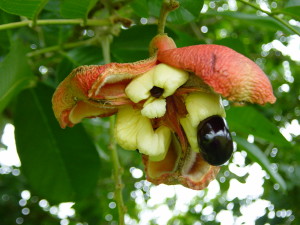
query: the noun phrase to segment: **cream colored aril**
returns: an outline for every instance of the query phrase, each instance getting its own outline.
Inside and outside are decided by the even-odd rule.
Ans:
[[[209,117],[214,115],[218,115],[224,117],[226,116],[225,111],[222,104],[220,96],[212,93],[195,92],[190,94],[185,98],[185,102],[186,108],[188,113],[186,117],[180,119],[180,122],[184,130],[187,137],[189,143],[193,151],[200,152],[197,140],[197,128],[200,122]]]
[[[143,100],[146,100],[141,111],[142,115],[152,119],[161,117],[165,114],[166,110],[166,102],[165,98],[175,93],[176,90],[188,80],[189,74],[185,71],[175,68],[165,64],[159,64],[153,68],[149,71],[132,80],[126,87],[125,92],[129,99],[135,103],[137,103]],[[150,91],[154,86],[164,89],[163,90],[162,96],[158,98],[152,97]]]
[[[116,140],[121,147],[127,150],[134,150],[138,149],[142,153],[149,156],[151,161],[159,161],[164,159],[167,153],[171,140],[171,133],[170,129],[164,126],[160,126],[154,131],[151,122],[148,118],[142,115],[140,111],[132,108],[132,106],[125,106],[120,108],[118,112],[115,127],[115,136]]]
[[[142,115],[151,119],[155,118],[159,118],[163,116],[166,112],[166,99],[155,99],[154,97],[150,97],[144,104],[142,109],[141,112]]]

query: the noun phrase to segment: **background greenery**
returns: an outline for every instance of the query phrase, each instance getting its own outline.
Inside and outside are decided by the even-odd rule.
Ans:
[[[8,166],[4,163],[0,164],[0,224],[118,224],[118,214],[113,195],[115,186],[112,176],[112,165],[108,149],[109,135],[109,119],[97,119],[87,120],[71,129],[60,129],[51,109],[51,96],[59,82],[78,66],[89,64],[103,64],[104,60],[102,55],[103,39],[110,37],[112,62],[131,62],[148,57],[148,44],[157,31],[157,21],[161,4],[161,0],[61,0],[0,0],[0,136],[8,122],[15,126],[15,141],[22,166]],[[273,105],[236,107],[235,103],[225,101],[227,112],[227,119],[237,145],[237,150],[245,161],[241,164],[233,158],[228,165],[223,166],[217,180],[220,190],[214,198],[207,200],[208,189],[198,192],[183,212],[175,211],[176,195],[165,200],[163,204],[174,214],[167,224],[220,224],[216,219],[222,211],[230,212],[238,225],[244,208],[259,200],[267,200],[269,204],[256,220],[256,224],[300,224],[300,218],[300,134],[299,127],[300,105],[300,71],[299,62],[275,48],[275,43],[287,46],[294,40],[298,40],[298,49],[293,50],[299,57],[300,2],[295,0],[283,1],[260,0],[247,2],[231,0],[204,1],[200,0],[180,0],[181,8],[169,14],[166,31],[175,41],[179,47],[197,44],[211,43],[226,45],[247,56],[259,64],[270,78],[278,101]],[[134,175],[137,170],[140,174],[143,167],[139,153],[118,150],[124,172],[122,177],[124,185],[123,195],[127,210],[126,220],[128,224],[139,223],[142,210],[155,210],[158,206],[149,204],[152,185],[144,180],[144,175]],[[248,168],[258,164],[266,171],[262,185],[263,190],[259,196],[229,199],[228,194],[233,179],[244,184],[250,173],[236,174],[229,167]],[[63,219],[58,213],[58,205],[63,202],[74,202],[75,214]],[[153,216],[148,224],[158,224],[161,219]],[[294,132],[287,128],[293,123],[299,129]],[[0,151],[6,151],[6,147],[2,142]],[[262,12],[260,6],[269,15]]]

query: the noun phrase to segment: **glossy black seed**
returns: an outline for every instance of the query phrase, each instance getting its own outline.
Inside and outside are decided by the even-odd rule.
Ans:
[[[204,120],[198,125],[197,132],[197,141],[203,157],[205,161],[212,165],[217,166],[221,165],[228,161],[232,155],[233,149],[233,144],[231,135],[224,118],[215,115],[208,118]]]
[[[164,89],[156,86],[152,86],[154,87],[150,90],[151,96],[152,96],[156,98],[158,98],[164,93]]]

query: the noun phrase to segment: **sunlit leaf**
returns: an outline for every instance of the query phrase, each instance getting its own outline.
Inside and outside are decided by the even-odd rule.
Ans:
[[[47,86],[41,85],[34,89],[29,89],[21,93],[18,99],[15,114],[15,134],[17,149],[22,165],[22,170],[33,189],[43,197],[53,202],[73,201],[84,198],[94,190],[99,175],[100,165],[99,157],[97,151],[81,125],[78,125],[71,129],[61,129],[54,117],[51,105],[51,98],[53,90]]]
[[[243,107],[232,107],[227,111],[227,115],[226,119],[232,131],[240,132],[246,134],[251,134],[255,136],[263,139],[269,142],[282,146],[290,146],[290,144],[283,136],[279,131],[278,128],[263,115],[253,107],[249,106],[245,106]]]
[[[288,0],[287,2],[286,0],[285,8],[288,7],[300,6],[300,4],[299,0]]]
[[[281,177],[279,173],[278,173],[273,169],[271,164],[266,155],[254,144],[250,143],[246,140],[240,137],[233,137],[234,141],[239,145],[244,148],[248,155],[251,160],[257,162],[270,176],[273,181],[273,182],[278,183],[283,190],[286,191],[286,184],[282,177]]]
[[[48,0],[1,0],[0,3],[0,8],[5,11],[9,13],[27,17],[31,19],[36,17],[37,15],[45,5],[48,1]]]
[[[299,21],[300,17],[300,1],[298,0],[289,0],[286,4],[284,8],[280,9],[277,11],[275,12],[281,12],[297,18]]]
[[[0,64],[0,113],[5,108],[12,98],[18,94],[21,90],[29,86],[33,83],[34,79],[34,75],[33,75],[29,66],[27,62],[27,59],[25,54],[25,50],[22,44],[18,42],[14,42],[14,44],[11,48],[10,52]]]

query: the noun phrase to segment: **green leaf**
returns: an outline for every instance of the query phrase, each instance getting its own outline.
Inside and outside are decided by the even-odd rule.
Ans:
[[[46,26],[43,26],[42,29],[47,35],[45,37],[45,43],[49,46],[53,45],[62,44],[66,42],[68,42],[68,37],[69,39],[72,34],[73,31],[74,33],[73,26],[71,25],[50,25]]]
[[[88,13],[92,7],[96,4],[97,0],[63,0],[62,4],[61,5],[61,13],[63,17],[70,18],[79,18],[86,19],[88,14]]]
[[[128,30],[124,30],[119,36],[115,38],[113,43],[111,47],[113,56],[120,62],[131,62],[147,58],[149,57],[149,53],[148,49],[149,47],[149,43],[154,36],[155,36],[157,31],[157,27],[153,25],[143,25],[139,26],[134,26]]]
[[[63,58],[56,68],[56,85],[57,85],[65,79],[71,72],[76,66],[72,63],[68,57],[64,57],[66,58]]]
[[[201,41],[191,34],[188,33],[175,28],[171,28],[172,30],[176,35],[173,35],[172,37],[176,44],[176,45],[178,48],[187,46],[194,45],[205,44],[205,42],[203,41]]]
[[[244,148],[248,154],[249,158],[253,161],[257,162],[270,176],[271,178],[274,182],[279,184],[284,191],[286,191],[286,183],[279,173],[276,172],[272,167],[270,162],[265,154],[255,145],[248,142],[244,139],[239,137],[233,137],[233,139],[236,143]]]
[[[280,132],[278,128],[263,115],[253,107],[249,106],[245,106],[243,107],[231,107],[228,111],[227,109],[227,114],[226,119],[230,127],[231,131],[242,132],[240,133],[250,134],[263,139],[269,142],[271,142],[280,146],[290,146],[290,144],[283,136]]]
[[[21,90],[30,86],[31,86],[34,81],[34,77],[27,62],[26,53],[23,45],[19,42],[15,42],[11,49],[9,53],[0,64],[0,113],[5,108],[12,98],[18,94]]]
[[[38,14],[48,1],[48,0],[1,0],[0,3],[0,8],[5,11],[9,13],[21,16],[23,16],[27,17],[31,19],[36,18]]]
[[[44,85],[41,85],[36,88],[26,90],[19,95],[16,107],[14,124],[15,126],[15,134],[17,149],[22,165],[22,171],[35,191],[43,197],[55,203],[66,201],[72,201],[85,198],[93,191],[99,178],[100,164],[99,156],[95,147],[81,125],[77,125],[73,128],[65,129],[60,128],[54,116],[51,105],[52,89]]]
[[[81,47],[80,47],[73,49],[67,53],[67,56],[71,62],[73,62],[76,67],[78,66],[85,65],[94,65],[103,64],[104,62],[102,54],[102,50],[100,47],[96,46],[83,46]]]
[[[145,59],[149,57],[149,44],[152,39],[157,33],[157,25],[136,25],[127,30],[124,30],[119,36],[115,38],[111,46],[111,51],[116,61],[121,62],[133,62],[139,60]],[[166,28],[166,33],[171,37],[175,36],[174,32]]]
[[[95,65],[104,64],[104,62],[102,54],[102,50],[100,47],[96,46],[83,46],[70,50],[67,54],[66,52],[65,57],[57,67],[57,81],[60,82],[68,75],[70,74],[73,69],[79,66],[84,65]]]
[[[193,16],[198,17],[200,13],[200,12],[202,9],[204,2],[204,0],[182,0],[178,1],[180,2],[180,7],[182,7],[188,10]]]
[[[183,24],[188,23],[197,19],[203,6],[204,2],[205,1],[199,0],[179,0],[180,6],[180,7],[172,12],[170,12],[168,17],[167,20],[172,23],[179,24]]]
[[[289,7],[300,6],[300,4],[299,0],[288,0],[285,5],[285,7]]]
[[[167,19],[168,22],[176,24],[181,24],[188,23],[194,20],[195,20],[195,16],[186,9],[183,7],[181,7],[176,10],[169,13],[169,15]]]
[[[249,14],[237,12],[230,11],[220,12],[210,11],[205,14],[208,15],[220,16],[232,19],[236,19],[243,22],[243,27],[245,23],[256,27],[259,27],[270,30],[275,31],[281,30],[289,34],[293,34],[293,32],[288,28],[271,17],[267,16],[258,16],[253,14]]]
[[[298,20],[300,19],[300,13],[299,15],[300,11],[300,6],[296,6],[298,7],[288,7],[281,10],[279,11],[281,12],[289,15],[292,16]]]
[[[296,18],[299,20],[300,18],[300,1],[298,0],[289,0],[286,4],[284,8],[283,8],[278,11],[275,12],[278,13],[282,13],[287,14]]]
[[[149,16],[149,9],[147,0],[135,0],[130,3],[131,8],[134,10],[135,14],[141,17],[148,18]]]
[[[214,44],[223,45],[233,49],[234,50],[246,56],[249,56],[247,49],[244,43],[239,39],[238,38],[226,37],[227,38],[223,38],[219,40],[216,40],[214,43]]]
[[[13,38],[13,34],[12,30],[8,29],[9,30],[4,30],[0,31],[0,44],[1,42],[0,49],[0,55],[6,55],[9,50],[10,46],[10,43]],[[5,12],[0,10],[0,24],[6,24],[14,22],[19,21],[19,17]]]

